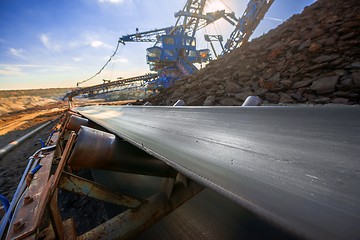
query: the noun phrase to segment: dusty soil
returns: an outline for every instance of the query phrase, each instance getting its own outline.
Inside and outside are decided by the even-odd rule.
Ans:
[[[58,115],[61,111],[62,113],[66,107],[61,101],[57,103],[31,109],[3,115],[0,121],[0,137],[11,131],[18,130],[26,129],[38,123],[45,122],[52,119],[54,115]]]
[[[57,102],[57,101],[52,99],[39,97],[40,96],[22,96],[20,97],[14,97],[0,98],[0,115],[3,115],[7,113],[19,111],[40,106],[45,106],[49,104]]]
[[[38,149],[42,146],[39,141],[39,138],[45,140],[49,134],[50,131],[53,126],[50,125],[37,133],[28,139],[17,148],[12,151],[3,157],[0,161],[0,193],[8,198],[8,200],[11,200],[19,182],[28,162],[28,158]],[[10,142],[20,137],[34,129],[42,125],[45,122],[41,122],[34,125],[26,129],[14,131],[12,131],[4,135],[0,136],[0,147],[4,146]],[[56,118],[56,115],[51,118]]]
[[[0,90],[0,118],[7,113],[9,113],[24,110],[40,106],[46,106],[52,103],[56,103],[64,96],[66,92],[72,90],[68,88],[51,88],[49,89],[41,89],[19,90]]]
[[[66,108],[66,104],[62,102],[57,102],[42,106],[38,106],[33,108],[7,113],[2,115],[0,121],[0,148],[21,137],[27,133],[47,122],[55,119],[62,114],[62,113]],[[35,151],[41,147],[39,139],[46,140],[53,125],[50,125],[43,129],[28,139],[18,147],[0,159],[0,193],[6,196],[10,201],[15,191],[18,183],[27,164],[27,160]]]

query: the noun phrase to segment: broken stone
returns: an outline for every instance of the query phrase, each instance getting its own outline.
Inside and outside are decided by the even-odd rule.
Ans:
[[[299,82],[295,82],[292,86],[291,88],[294,89],[305,87],[309,85],[310,85],[310,82],[311,84],[313,80],[311,79],[305,79]]]
[[[300,51],[304,49],[304,48],[308,48],[310,46],[311,42],[311,40],[309,39],[307,40],[300,45],[298,49]]]
[[[233,98],[225,98],[221,100],[220,99],[220,104],[223,106],[236,106],[240,105],[240,103],[237,99]]]
[[[325,67],[328,65],[328,62],[323,62],[325,63],[316,64],[309,67],[310,72],[311,71],[324,68]]]
[[[337,54],[334,54],[330,55],[322,55],[312,60],[313,62],[318,63],[328,62],[336,59],[340,57],[341,56]]]
[[[277,93],[274,93],[269,92],[265,93],[265,99],[269,101],[270,102],[277,103],[279,101],[280,97]]]
[[[353,72],[352,75],[351,74],[353,80],[355,84],[360,84],[360,72],[356,71],[357,72]]]
[[[283,87],[287,88],[291,87],[292,83],[290,80],[284,80],[280,81],[280,83]]]
[[[352,38],[359,35],[357,34],[359,33],[353,32],[351,32],[347,34],[340,37],[339,39],[342,40],[346,40]]]
[[[282,94],[280,98],[279,103],[294,103],[294,99],[290,98],[292,97],[285,93],[283,94]]]
[[[339,76],[334,76],[330,77],[326,77],[315,80],[312,84],[310,88],[312,90],[317,92],[318,93],[329,93],[335,91],[335,89]]]
[[[251,87],[250,86],[246,86],[240,89],[242,90],[239,91],[243,92],[247,92],[251,91]]]
[[[225,92],[225,90],[220,90],[216,91],[216,96],[222,96]]]
[[[268,66],[268,64],[264,62],[262,62],[262,63],[257,65],[258,69],[263,70]]]
[[[297,93],[290,93],[289,95],[294,99],[299,102],[301,102],[302,98],[302,94],[299,92],[295,92]]]
[[[216,96],[210,95],[205,99],[205,100],[203,104],[203,106],[212,106],[214,105],[215,97]]]
[[[348,99],[344,98],[335,98],[331,100],[332,103],[337,104],[346,104],[350,101]]]
[[[246,101],[244,100],[249,96],[253,95],[254,94],[250,91],[246,92],[244,92],[236,94],[235,97],[237,99],[242,101]]]
[[[329,102],[331,101],[330,98],[326,97],[323,97],[313,100],[314,103],[323,104],[331,103]]]
[[[204,101],[205,100],[205,96],[199,95],[201,96],[194,97],[185,103],[189,106],[197,106],[201,105]]]
[[[266,92],[268,92],[268,90],[263,88],[260,88],[254,92],[255,97],[256,96],[263,97]]]
[[[228,82],[225,87],[225,91],[228,93],[236,93],[240,92],[240,86],[237,84],[233,82]]]
[[[360,62],[354,62],[350,65],[352,69],[353,68],[358,68],[359,70],[360,66]]]
[[[312,43],[309,48],[310,53],[311,52],[315,52],[321,49],[322,45],[317,43]]]
[[[296,66],[292,66],[291,69],[290,67],[288,71],[292,73],[294,73],[298,71],[300,69]]]

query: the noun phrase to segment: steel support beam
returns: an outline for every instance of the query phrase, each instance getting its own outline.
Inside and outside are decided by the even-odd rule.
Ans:
[[[356,106],[339,107],[335,106],[316,107],[312,106],[279,107],[142,107],[92,106],[77,109],[79,113],[170,165],[186,176],[211,188],[228,197],[261,216],[301,236],[316,239],[353,239],[360,236],[360,177],[359,171],[360,167],[360,108]]]
[[[63,172],[60,179],[59,185],[58,187],[64,190],[75,193],[81,195],[90,197],[115,204],[131,208],[135,208],[139,206],[144,200],[134,198],[120,193],[114,192],[101,185],[96,183],[69,173]]]
[[[161,219],[200,192],[203,188],[202,186],[194,182],[190,182],[186,187],[179,181],[174,187],[170,198],[165,194],[161,192],[156,194],[149,198],[147,203],[142,204],[138,209],[132,210],[128,210],[122,213],[102,224],[82,235],[78,239],[80,240],[105,239],[131,239]]]

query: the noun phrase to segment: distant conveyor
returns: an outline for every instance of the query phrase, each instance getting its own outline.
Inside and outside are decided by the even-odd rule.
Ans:
[[[67,99],[67,100],[71,101],[73,97],[85,94],[92,95],[102,94],[114,91],[117,89],[123,89],[125,88],[127,84],[132,83],[138,82],[142,83],[153,80],[157,77],[157,74],[145,74],[147,75],[138,76],[124,79],[120,79],[116,81],[109,82],[88,87],[78,88],[74,90],[67,93],[63,98],[63,100]]]
[[[220,193],[265,218],[289,230],[307,238],[316,239],[358,239],[360,235],[360,161],[360,108],[356,106],[339,107],[335,106],[321,107],[183,107],[139,107],[95,106],[76,109],[79,113],[133,144],[162,160],[190,178]]]

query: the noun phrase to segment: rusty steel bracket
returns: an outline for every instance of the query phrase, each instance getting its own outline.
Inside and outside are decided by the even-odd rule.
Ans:
[[[62,157],[55,174],[50,176],[53,157],[56,150],[50,152],[41,159],[42,168],[37,172],[23,196],[19,202],[20,207],[14,216],[13,219],[14,224],[9,227],[7,239],[20,239],[35,234],[38,230],[43,220],[46,209],[49,209],[51,223],[57,226],[53,227],[56,236],[63,236],[63,231],[62,226],[58,226],[59,222],[62,223],[57,207],[57,196],[56,191],[60,176],[72,147],[76,139],[76,134],[72,133],[63,153]],[[53,141],[55,142],[59,136],[59,132],[53,135]]]
[[[71,116],[80,116],[80,115],[70,110],[69,109],[64,115],[60,123],[60,133],[58,141],[58,144],[57,144],[60,149],[60,150],[62,153],[65,149],[66,143],[70,137],[71,131],[68,131],[68,129],[66,127],[68,124],[70,120]]]
[[[61,217],[60,212],[58,208],[57,199],[57,195],[58,193],[57,188],[56,190],[51,197],[50,201],[47,205],[48,211],[50,212],[49,216],[53,229],[55,236],[56,239],[64,239],[65,234],[64,233],[64,228]]]
[[[9,239],[17,238],[21,238],[30,235],[35,232],[37,228],[39,223],[39,219],[41,219],[43,214],[42,207],[44,203],[44,195],[46,195],[47,184],[50,174],[52,164],[52,160],[55,150],[52,150],[46,155],[41,159],[42,168],[34,175],[32,180],[29,184],[28,187],[19,202],[20,208],[13,217],[13,222],[17,223],[9,227]],[[55,141],[58,137],[58,132],[51,137]]]
[[[75,240],[77,239],[77,235],[76,231],[75,222],[73,218],[70,218],[62,222],[63,227],[64,231],[64,238],[62,239],[69,240]],[[56,239],[53,227],[54,226],[50,225],[37,234],[32,235],[34,240],[37,239]],[[25,239],[29,240],[31,239],[27,238]]]
[[[125,206],[131,208],[136,208],[146,201],[138,198],[128,196],[123,194],[112,191],[101,185],[86,179],[77,176],[66,172],[63,172],[60,179],[58,187],[64,190],[71,192],[100,200],[106,202],[112,203],[118,205]]]
[[[72,149],[76,141],[76,139],[77,135],[73,132],[71,132],[69,139],[62,154],[61,158],[54,175],[54,181],[51,186],[50,191],[50,195],[54,195],[53,194],[57,188],[62,173],[68,159]]]
[[[134,237],[167,215],[201,191],[204,187],[194,182],[189,180],[187,188],[180,182],[175,183],[172,192],[171,197],[168,199],[164,193],[160,192],[148,198],[148,203],[142,204],[138,209],[134,210],[130,209],[118,215],[113,218],[78,237],[79,240],[104,239],[129,239]]]

